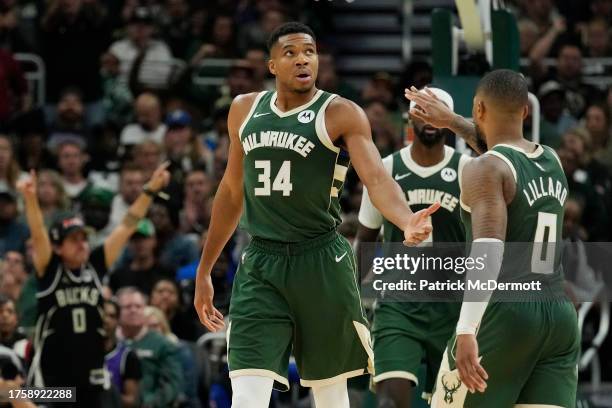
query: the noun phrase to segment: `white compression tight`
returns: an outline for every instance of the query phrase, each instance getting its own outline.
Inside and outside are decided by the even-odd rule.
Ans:
[[[317,387],[313,387],[312,390],[316,408],[349,408],[349,400],[346,380],[343,380],[330,385]]]
[[[273,383],[273,379],[259,376],[242,376],[231,379],[233,393],[232,402],[232,408],[268,408],[270,400]],[[316,408],[349,408],[349,401],[346,380],[344,380],[333,384],[311,388],[315,402]]]

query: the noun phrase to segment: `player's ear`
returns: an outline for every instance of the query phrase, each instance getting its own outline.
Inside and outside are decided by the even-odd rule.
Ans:
[[[271,56],[270,59],[268,61],[268,67],[269,71],[271,74],[276,76],[276,70],[274,61]]]

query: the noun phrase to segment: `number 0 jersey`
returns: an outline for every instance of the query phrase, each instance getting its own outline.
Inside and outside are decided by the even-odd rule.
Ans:
[[[349,165],[348,154],[333,144],[325,128],[325,110],[336,95],[318,90],[311,100],[302,106],[283,113],[275,106],[277,92],[262,92],[258,94],[248,115],[238,131],[244,154],[244,210],[240,225],[254,237],[283,242],[298,242],[314,238],[335,229],[340,222],[340,210],[339,197]]]
[[[539,145],[534,152],[529,153],[515,146],[504,144],[499,144],[485,154],[494,155],[504,161],[510,168],[516,184],[516,192],[512,202],[507,205],[507,225],[505,242],[509,243],[505,250],[499,281],[515,281],[546,280],[550,283],[559,284],[562,280],[561,258],[562,254],[562,231],[564,212],[564,204],[568,196],[568,184],[559,159],[555,152],[548,146]],[[466,228],[467,242],[472,242],[472,228],[470,208],[461,201],[462,219]]]

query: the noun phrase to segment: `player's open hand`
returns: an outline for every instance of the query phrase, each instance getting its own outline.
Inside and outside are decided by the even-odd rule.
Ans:
[[[213,299],[214,291],[210,275],[206,275],[196,283],[194,303],[195,308],[199,317],[200,322],[209,330],[213,332],[223,329],[225,325],[222,314],[213,306]]]
[[[408,224],[404,228],[404,244],[410,246],[414,246],[419,244],[428,238],[432,231],[432,225],[430,216],[440,208],[440,203],[436,202],[429,207],[413,214],[410,218]]]
[[[486,381],[489,375],[481,365],[478,356],[478,345],[475,334],[461,334],[457,335],[455,363],[461,380],[472,394],[476,391],[484,392],[487,386]]]
[[[409,100],[414,102],[417,106],[410,111],[410,114],[415,117],[436,128],[449,128],[454,118],[454,112],[432,92],[427,87],[420,91],[413,86],[409,89],[405,88],[405,97]]]
[[[37,197],[37,178],[35,170],[31,170],[29,177],[19,180],[16,186],[18,191],[27,199],[31,198],[34,199]]]
[[[171,163],[168,161],[166,161],[159,166],[157,168],[153,173],[148,183],[148,186],[152,191],[157,192],[161,190],[169,184],[170,178],[170,174],[167,169]]]

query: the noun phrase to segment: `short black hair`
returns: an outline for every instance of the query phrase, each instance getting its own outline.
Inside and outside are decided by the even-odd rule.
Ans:
[[[528,102],[528,85],[526,79],[521,73],[507,69],[500,69],[489,72],[481,79],[476,90],[476,94],[482,94],[494,100],[499,107],[504,107],[504,110],[513,112],[521,110]]]
[[[268,52],[270,52],[273,47],[277,42],[279,38],[286,35],[291,34],[301,33],[310,35],[316,43],[316,38],[314,33],[311,28],[304,24],[299,22],[294,21],[292,22],[288,22],[283,24],[273,31],[268,40],[267,44]]]

